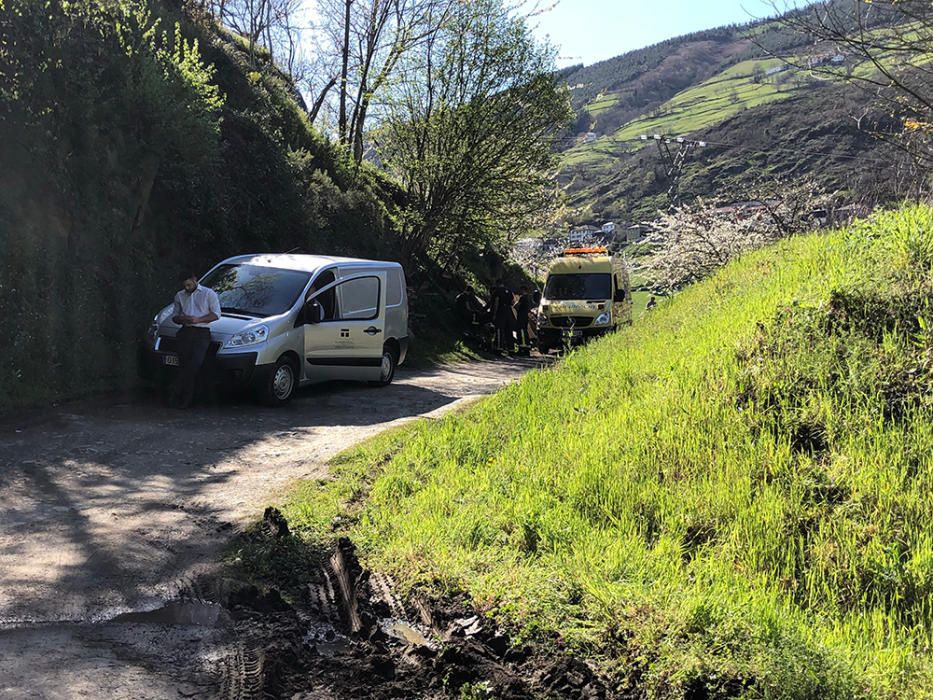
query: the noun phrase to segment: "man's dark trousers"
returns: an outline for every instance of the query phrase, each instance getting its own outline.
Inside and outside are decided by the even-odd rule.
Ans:
[[[179,357],[179,371],[173,386],[172,399],[178,406],[187,407],[193,399],[198,374],[203,364],[210,345],[211,334],[209,328],[187,326],[180,328],[176,336],[177,349]]]

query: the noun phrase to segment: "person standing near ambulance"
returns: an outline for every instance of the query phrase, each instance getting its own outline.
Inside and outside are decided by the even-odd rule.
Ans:
[[[198,375],[206,357],[211,338],[210,323],[219,319],[221,314],[219,297],[212,289],[199,285],[197,274],[187,272],[181,275],[183,287],[175,296],[172,320],[181,327],[176,334],[177,348],[179,359],[179,372],[170,390],[169,400],[171,404],[180,408],[187,408],[192,402]]]

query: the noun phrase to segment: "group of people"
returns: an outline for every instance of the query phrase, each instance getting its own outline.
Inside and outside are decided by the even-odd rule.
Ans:
[[[469,286],[457,296],[455,303],[457,315],[462,325],[465,336],[477,335],[484,338],[484,329],[491,329],[490,338],[492,349],[502,353],[527,352],[536,336],[536,311],[542,295],[539,290],[531,291],[527,285],[521,285],[517,291],[512,291],[501,278],[490,290],[488,298],[484,301],[476,293],[473,287]]]

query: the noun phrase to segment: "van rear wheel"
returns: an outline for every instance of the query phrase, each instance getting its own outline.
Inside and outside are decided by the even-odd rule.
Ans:
[[[263,403],[270,406],[280,406],[290,401],[294,394],[298,381],[294,363],[288,358],[283,356],[277,361],[260,386],[260,397]]]
[[[398,355],[394,348],[386,345],[383,349],[380,368],[380,377],[377,383],[380,386],[385,386],[391,383],[394,377],[398,362]]]

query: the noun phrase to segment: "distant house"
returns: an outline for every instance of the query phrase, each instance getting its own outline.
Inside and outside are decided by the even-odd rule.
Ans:
[[[835,53],[825,53],[812,55],[808,57],[807,62],[808,68],[811,69],[829,64],[840,66],[846,62],[846,58],[844,54],[837,52]]]
[[[791,66],[788,64],[783,64],[769,68],[765,72],[765,76],[768,77],[779,73],[788,70]]]
[[[768,207],[777,205],[778,201],[772,201],[764,202],[756,200],[748,200],[744,201],[739,201],[714,208],[713,213],[720,216],[730,216],[736,219],[747,219],[758,215],[766,211]]]
[[[597,140],[597,134],[594,132],[586,132],[583,138],[583,143],[586,144],[594,142]]]
[[[617,226],[614,222],[607,222],[602,225],[601,230],[603,234],[610,236],[614,236]]]
[[[644,236],[646,231],[646,227],[640,224],[636,224],[629,227],[624,230],[624,242],[639,242]]]
[[[570,245],[576,245],[592,242],[596,235],[601,230],[594,226],[588,225],[583,225],[572,229],[569,233],[568,238]]]

